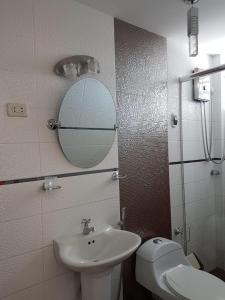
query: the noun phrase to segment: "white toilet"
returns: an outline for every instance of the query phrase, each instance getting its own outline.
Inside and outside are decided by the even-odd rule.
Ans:
[[[180,244],[164,238],[154,238],[144,243],[138,250],[136,254],[136,281],[139,283],[161,299],[168,300],[188,299],[193,300],[225,300],[225,283],[216,277],[206,272],[198,270],[192,267],[186,259],[182,248]]]

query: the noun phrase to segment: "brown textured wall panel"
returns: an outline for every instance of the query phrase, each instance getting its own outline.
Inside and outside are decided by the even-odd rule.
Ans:
[[[167,103],[167,70],[166,39],[162,37],[119,20],[115,18],[115,40],[116,62],[117,102],[117,113],[119,129],[119,166],[121,174],[126,174],[127,178],[120,181],[120,189],[121,207],[127,207],[126,229],[138,233],[145,240],[155,236],[171,237],[169,186],[168,160]],[[135,256],[124,264],[124,294],[125,300],[149,299],[149,293],[135,283],[134,274]]]

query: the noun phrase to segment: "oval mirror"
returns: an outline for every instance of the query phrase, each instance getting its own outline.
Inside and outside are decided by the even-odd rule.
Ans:
[[[114,140],[116,129],[116,113],[113,99],[109,91],[102,83],[95,79],[91,78],[84,78],[75,83],[66,94],[63,100],[60,108],[58,120],[60,125],[58,129],[58,137],[63,151],[67,159],[74,165],[81,168],[89,168],[97,165],[104,159],[112,146]]]

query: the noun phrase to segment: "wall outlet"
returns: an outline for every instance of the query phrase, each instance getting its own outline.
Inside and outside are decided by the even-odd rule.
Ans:
[[[8,103],[7,106],[7,115],[10,117],[27,117],[27,108],[26,104],[12,103]]]

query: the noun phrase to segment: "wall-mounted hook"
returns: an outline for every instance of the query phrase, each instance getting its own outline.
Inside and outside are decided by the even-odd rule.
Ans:
[[[127,175],[121,175],[120,176],[119,171],[113,171],[112,178],[114,180],[124,179],[127,178]]]
[[[61,189],[61,186],[57,185],[54,184],[54,180],[58,178],[56,177],[45,177],[45,180],[42,187],[44,191],[50,191],[58,189]]]

